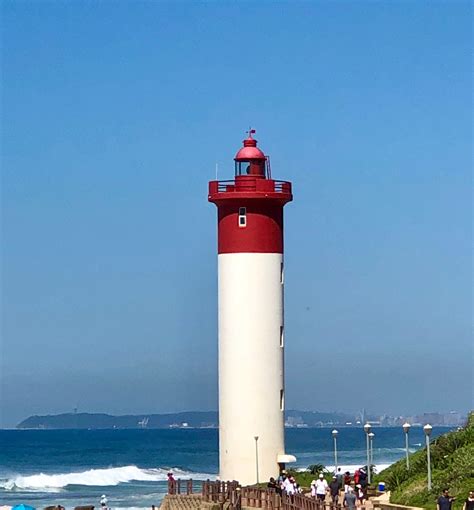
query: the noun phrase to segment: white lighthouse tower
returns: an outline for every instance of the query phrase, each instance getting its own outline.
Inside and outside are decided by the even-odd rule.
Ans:
[[[285,454],[284,437],[284,350],[285,340],[283,304],[284,276],[283,249],[283,206],[292,199],[291,183],[272,179],[268,157],[257,147],[257,142],[251,135],[256,131],[250,130],[249,135],[235,157],[235,177],[231,181],[210,181],[208,199],[218,207],[218,271],[219,363],[219,459],[221,480],[236,480],[243,484],[251,484],[277,476],[284,463],[296,461],[293,456]]]

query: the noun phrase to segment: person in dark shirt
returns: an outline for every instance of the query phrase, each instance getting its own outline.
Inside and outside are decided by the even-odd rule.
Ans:
[[[330,492],[332,499],[333,504],[337,505],[338,504],[339,494],[340,485],[336,475],[334,475],[332,480],[329,485]]]
[[[349,510],[353,510],[356,508],[356,504],[357,498],[352,488],[352,487],[349,486],[348,490],[345,494],[343,504],[345,508],[346,506]]]
[[[269,482],[267,484],[267,488],[272,489],[277,489],[277,484],[274,478],[272,476],[269,480]]]
[[[452,508],[452,502],[456,499],[450,496],[449,495],[449,489],[447,488],[446,487],[443,491],[442,495],[438,498],[437,503],[437,510],[451,510]]]
[[[267,484],[267,488],[270,489],[274,489],[277,494],[281,495],[281,489],[278,484],[272,476]]]
[[[267,488],[272,489],[276,489],[276,487],[277,485],[275,480],[272,476],[269,480],[269,482],[267,484]]]
[[[463,510],[474,510],[474,491],[470,491],[469,494],[468,498],[465,501],[463,506]]]
[[[343,478],[344,482],[344,492],[347,493],[349,488],[351,484],[351,476],[349,471],[346,471]]]

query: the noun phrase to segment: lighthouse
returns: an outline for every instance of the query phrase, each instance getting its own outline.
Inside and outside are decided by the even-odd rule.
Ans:
[[[284,435],[284,407],[285,403],[284,370],[285,331],[283,302],[284,286],[283,235],[283,207],[293,199],[291,182],[273,180],[269,158],[257,146],[257,140],[252,137],[256,130],[250,130],[235,158],[235,174],[232,180],[210,181],[208,200],[218,207],[218,339],[219,407],[219,473],[221,480],[236,480],[245,485],[276,477],[285,464],[296,460],[294,456],[285,454]]]

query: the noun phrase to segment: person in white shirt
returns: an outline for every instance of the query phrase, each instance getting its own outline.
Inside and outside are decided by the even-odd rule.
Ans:
[[[102,495],[100,499],[101,510],[109,510],[107,505],[108,501],[106,495]]]
[[[285,492],[289,495],[293,495],[295,492],[295,486],[293,482],[291,481],[290,477],[287,477],[283,483]]]
[[[324,475],[320,472],[318,480],[313,481],[315,485],[315,493],[318,500],[324,501],[326,496],[326,492],[328,491],[328,484],[326,480],[324,479]]]

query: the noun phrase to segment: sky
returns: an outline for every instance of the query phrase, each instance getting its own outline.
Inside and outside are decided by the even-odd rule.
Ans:
[[[218,166],[220,179],[233,178],[233,158],[250,125],[255,128],[260,147],[271,156],[273,176],[294,182],[294,202],[285,207],[285,365],[287,408],[296,409],[402,414],[470,409],[473,403],[471,170],[472,166],[472,14],[469,2],[419,2],[110,2],[2,2],[1,156],[2,172],[2,297],[0,426],[11,427],[29,415],[65,412],[151,413],[217,409],[217,274],[215,206],[207,202],[207,184]]]

